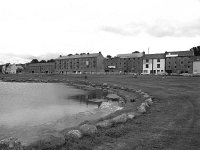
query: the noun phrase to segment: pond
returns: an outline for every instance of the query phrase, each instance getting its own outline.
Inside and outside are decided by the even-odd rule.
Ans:
[[[46,133],[50,132],[59,131],[67,127],[71,127],[78,124],[89,116],[93,111],[99,107],[99,103],[95,103],[88,101],[88,99],[95,98],[102,98],[106,93],[99,91],[88,92],[68,86],[64,84],[54,83],[34,83],[0,82],[0,139],[12,136],[19,138],[22,140],[27,142],[30,137],[35,137],[42,133],[46,134]],[[87,114],[82,116],[81,114]]]

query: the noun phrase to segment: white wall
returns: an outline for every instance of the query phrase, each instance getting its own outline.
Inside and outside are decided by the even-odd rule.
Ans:
[[[194,61],[193,64],[193,73],[200,73],[200,61]]]
[[[150,74],[152,69],[152,64],[153,66],[154,74],[158,74],[160,72],[165,72],[165,59],[160,59],[160,62],[157,62],[157,59],[149,59],[149,63],[148,61],[147,63],[145,58],[143,61],[143,74]],[[148,66],[150,67],[146,68],[146,64],[150,65]],[[158,68],[157,64],[160,64],[160,68]]]

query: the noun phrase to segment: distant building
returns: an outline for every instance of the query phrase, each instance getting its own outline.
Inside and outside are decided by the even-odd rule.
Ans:
[[[142,58],[144,55],[144,53],[130,53],[128,54],[118,54],[116,57],[112,58],[106,58],[104,61],[104,66],[105,72],[109,72],[126,73],[141,73],[142,71]]]
[[[104,61],[104,68],[105,72],[109,72],[122,73],[127,72],[127,60],[125,58],[115,57],[113,58],[105,58]]]
[[[193,65],[193,73],[196,74],[200,74],[200,56],[194,56]]]
[[[2,66],[2,73],[5,74],[15,74],[21,72],[24,68],[20,65],[13,64],[7,63],[9,64],[4,64],[6,65]]]
[[[165,54],[163,53],[161,54],[146,54],[143,58],[143,74],[153,74],[164,73],[165,71]]]
[[[177,51],[173,52],[168,52],[164,53],[166,54],[166,72],[169,73],[179,73],[177,74],[184,73],[192,73],[193,71],[193,55],[194,57],[193,51]]]
[[[74,55],[62,56],[58,57],[60,58],[55,59],[55,69],[56,73],[60,74],[77,73],[89,73],[100,72],[104,72],[103,65],[104,58],[100,51],[99,53],[94,53],[88,54],[90,53],[84,54],[86,53]]]
[[[40,73],[49,74],[53,74],[55,71],[55,62],[48,62],[46,63],[30,63],[26,64],[25,71],[26,69],[26,73]]]

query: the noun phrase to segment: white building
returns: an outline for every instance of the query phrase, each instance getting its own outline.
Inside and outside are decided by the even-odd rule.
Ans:
[[[199,56],[195,57],[194,56],[193,67],[193,73],[196,74],[200,74],[200,56],[198,57]]]
[[[165,71],[165,54],[146,54],[143,58],[143,74],[155,74],[164,73]]]
[[[16,74],[17,73],[17,69],[23,70],[23,67],[21,65],[11,64],[7,64],[3,66],[2,69],[2,73],[5,74]]]

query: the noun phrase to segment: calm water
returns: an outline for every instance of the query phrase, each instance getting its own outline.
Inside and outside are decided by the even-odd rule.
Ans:
[[[37,131],[41,130],[41,126],[49,129],[50,128],[54,130],[60,130],[66,127],[66,126],[75,125],[76,122],[72,119],[76,114],[80,114],[84,112],[91,112],[96,108],[98,108],[98,104],[94,103],[89,103],[86,98],[93,98],[100,97],[102,93],[101,92],[99,96],[93,93],[89,94],[82,90],[77,89],[67,86],[63,84],[47,83],[16,83],[0,82],[0,139],[10,136],[18,136],[18,138],[23,135],[28,134],[25,132],[29,131],[28,135],[31,134],[36,135],[36,129]],[[59,120],[63,120],[65,121],[60,121],[62,125],[58,125]],[[54,122],[56,122],[57,125],[55,126]],[[77,116],[75,119],[77,120]],[[54,126],[50,125],[54,124]]]

